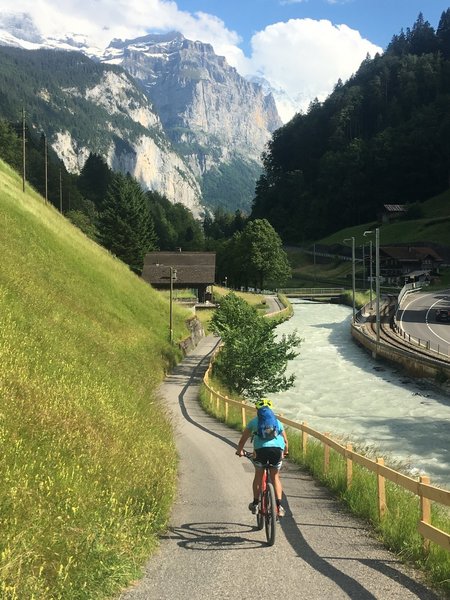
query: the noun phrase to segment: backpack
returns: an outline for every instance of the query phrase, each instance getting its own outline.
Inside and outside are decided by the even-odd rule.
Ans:
[[[278,422],[274,413],[269,407],[264,406],[257,411],[258,422],[257,429],[257,433],[258,437],[268,440],[273,439],[279,434]]]

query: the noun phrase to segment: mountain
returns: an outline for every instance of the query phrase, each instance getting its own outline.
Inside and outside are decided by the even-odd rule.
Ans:
[[[160,121],[147,97],[133,79],[122,68],[98,63],[77,52],[64,52],[52,50],[25,50],[9,47],[0,47],[0,117],[17,122],[25,99],[28,125],[37,131],[45,133],[51,145],[70,172],[79,172],[90,152],[102,155],[114,170],[132,174],[143,186],[165,195],[173,202],[181,202],[198,215],[202,212],[200,186],[191,169],[175,150],[165,134]]]
[[[282,125],[271,93],[267,93],[261,85],[245,79],[221,57],[216,55],[211,45],[186,39],[179,33],[174,32],[164,35],[149,35],[133,40],[122,41],[114,40],[106,50],[100,61],[109,64],[120,65],[141,83],[159,116],[165,130],[177,149],[187,161],[196,175],[203,179],[204,202],[209,206],[224,205],[224,199],[217,198],[217,192],[209,194],[207,182],[212,178],[226,179],[226,167],[236,170],[237,165],[245,165],[250,173],[254,188],[254,174],[260,169],[260,157],[272,133]],[[230,194],[229,185],[225,185],[224,192]],[[241,202],[232,208],[243,208]]]
[[[254,194],[255,184],[261,172],[261,155],[273,132],[282,125],[272,93],[260,84],[245,79],[221,57],[216,55],[211,44],[188,40],[176,32],[163,35],[149,35],[133,40],[113,40],[105,51],[90,47],[81,35],[66,35],[58,39],[43,37],[28,15],[5,15],[0,15],[0,45],[20,47],[26,50],[75,50],[103,66],[104,71],[97,71],[97,79],[89,89],[78,89],[69,85],[56,86],[48,99],[46,80],[54,77],[41,61],[39,71],[42,80],[36,82],[42,102],[64,106],[63,96],[71,104],[78,98],[78,104],[91,103],[92,112],[103,111],[104,122],[90,124],[90,134],[78,140],[76,133],[78,119],[86,120],[85,116],[73,112],[72,119],[66,118],[64,129],[59,124],[51,129],[51,143],[69,169],[75,170],[81,167],[89,151],[98,151],[99,145],[94,139],[100,135],[108,144],[100,150],[112,168],[127,169],[145,185],[167,195],[173,201],[180,201],[199,212],[201,207],[249,210]],[[115,131],[110,116],[119,114],[128,120],[129,125]],[[95,70],[93,66],[81,60],[82,69]],[[28,72],[23,54],[19,66]],[[114,134],[120,140],[118,153],[114,142]],[[0,103],[0,116],[6,116]],[[49,64],[55,61],[47,54]],[[135,130],[140,126],[141,136]],[[131,136],[128,140],[127,127]],[[127,98],[133,98],[130,105]]]

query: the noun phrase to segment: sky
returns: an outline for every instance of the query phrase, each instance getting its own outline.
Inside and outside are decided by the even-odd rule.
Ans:
[[[310,102],[316,98],[323,100],[329,95],[339,78],[344,82],[355,72],[368,53],[371,57],[386,48],[393,35],[413,25],[419,13],[436,29],[442,12],[450,7],[450,0],[1,0],[1,14],[29,14],[40,31],[46,36],[64,33],[83,35],[90,45],[105,48],[113,38],[130,39],[152,32],[180,31],[186,38],[211,43],[217,54],[221,55],[244,76],[254,75],[266,79],[274,89],[278,90],[277,105],[283,121],[287,121],[298,110],[306,110]]]

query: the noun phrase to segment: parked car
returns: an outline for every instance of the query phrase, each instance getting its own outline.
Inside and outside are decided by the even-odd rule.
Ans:
[[[446,309],[436,309],[435,316],[436,321],[443,322],[449,322],[450,320],[450,310]]]

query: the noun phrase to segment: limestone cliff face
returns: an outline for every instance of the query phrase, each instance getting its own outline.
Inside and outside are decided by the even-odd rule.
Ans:
[[[141,82],[157,113],[165,130],[177,149],[186,159],[197,176],[202,176],[211,169],[237,158],[246,162],[260,162],[261,154],[273,131],[282,125],[272,95],[264,93],[262,86],[245,79],[221,57],[215,54],[212,45],[187,40],[181,34],[172,33],[165,35],[150,35],[134,40],[124,41],[114,41],[106,51],[103,60],[107,63],[120,65],[136,79]]]
[[[190,168],[180,155],[176,153],[166,139],[159,119],[145,96],[140,97],[133,83],[125,73],[106,71],[96,84],[85,89],[74,87],[62,89],[63,93],[74,98],[79,98],[103,109],[108,116],[105,121],[97,122],[97,126],[102,128],[102,147],[97,149],[98,142],[91,143],[77,139],[69,129],[56,132],[52,140],[53,148],[64,161],[66,168],[72,172],[80,172],[91,150],[102,154],[112,169],[131,174],[147,189],[151,189],[166,195],[172,202],[180,202],[189,207],[196,216],[202,214],[200,187]]]

